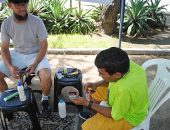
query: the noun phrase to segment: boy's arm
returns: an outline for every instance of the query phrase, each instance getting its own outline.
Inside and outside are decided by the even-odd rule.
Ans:
[[[103,80],[100,81],[98,81],[93,83],[89,82],[84,85],[84,89],[87,93],[88,91],[88,89],[91,88],[94,92],[98,86],[106,86],[107,87],[109,83]]]
[[[94,103],[92,103],[91,108],[92,109],[104,116],[111,118],[112,117],[111,114],[111,108],[109,107],[102,106],[98,104]]]
[[[111,108],[109,107],[102,106],[96,103],[89,102],[89,101],[82,97],[80,97],[78,98],[72,99],[71,101],[78,105],[82,105],[91,109],[92,109],[101,114],[104,116],[111,118],[112,117],[111,114]]]

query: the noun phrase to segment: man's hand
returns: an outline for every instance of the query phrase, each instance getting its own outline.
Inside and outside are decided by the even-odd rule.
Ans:
[[[26,72],[28,72],[28,74],[34,73],[35,69],[36,69],[36,65],[35,64],[31,64],[31,65],[27,67]]]
[[[12,77],[16,78],[14,79],[19,79],[19,73],[18,75],[19,68],[14,66],[10,66],[9,69],[10,72]]]
[[[89,102],[89,100],[88,102],[85,98],[81,97],[76,98],[70,100],[77,105],[88,106]]]

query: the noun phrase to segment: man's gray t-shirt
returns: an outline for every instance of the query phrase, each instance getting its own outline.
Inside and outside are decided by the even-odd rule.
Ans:
[[[36,53],[39,51],[40,47],[39,41],[47,39],[48,35],[44,24],[42,20],[36,16],[29,14],[28,13],[28,18],[26,22],[22,23],[19,23],[19,24],[14,21],[14,16],[10,16],[10,17],[4,20],[1,26],[1,40],[3,44],[3,41],[10,41],[10,39],[12,40],[14,45],[14,49],[18,52],[24,54],[31,54]]]

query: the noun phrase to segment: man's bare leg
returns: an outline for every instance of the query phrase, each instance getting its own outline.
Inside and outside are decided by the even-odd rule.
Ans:
[[[8,87],[6,81],[3,79],[7,76],[1,72],[0,73],[0,92],[2,92],[6,90],[7,90]]]
[[[49,93],[51,88],[52,83],[51,76],[51,71],[48,69],[43,69],[39,71],[40,82],[40,86],[42,90],[42,94],[45,96],[48,96]]]
[[[45,113],[43,112],[48,113],[50,110],[49,104],[48,100],[48,96],[51,88],[52,83],[51,76],[51,70],[49,69],[41,69],[38,74],[39,74],[40,80],[40,86],[42,90],[42,96],[41,103],[43,107],[43,108],[42,112]]]

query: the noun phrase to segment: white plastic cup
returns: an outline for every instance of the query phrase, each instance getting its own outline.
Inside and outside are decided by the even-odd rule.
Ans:
[[[101,101],[100,104],[102,106],[109,107],[106,101]]]

